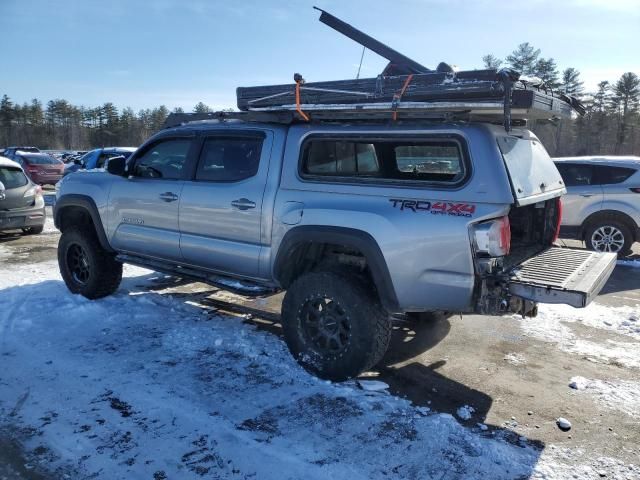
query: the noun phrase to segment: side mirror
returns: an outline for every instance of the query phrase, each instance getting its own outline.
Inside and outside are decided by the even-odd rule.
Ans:
[[[124,156],[116,156],[118,157],[113,157],[107,160],[106,167],[106,171],[111,174],[119,176],[124,176],[126,168],[126,160]]]
[[[0,200],[4,200],[6,197],[6,192],[4,184],[0,181]]]
[[[82,163],[81,159],[77,158],[78,159],[74,159],[73,163],[76,165],[82,165]]]

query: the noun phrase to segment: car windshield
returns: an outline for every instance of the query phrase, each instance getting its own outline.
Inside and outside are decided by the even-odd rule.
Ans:
[[[5,189],[9,189],[21,187],[26,185],[28,181],[24,173],[20,168],[2,166],[4,167],[0,167],[0,182],[4,185]]]
[[[34,165],[56,165],[60,163],[59,161],[52,157],[47,155],[24,155],[24,157],[29,164]]]

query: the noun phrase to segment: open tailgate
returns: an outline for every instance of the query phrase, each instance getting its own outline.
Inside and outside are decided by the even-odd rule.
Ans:
[[[565,248],[552,247],[529,259],[512,269],[509,281],[509,291],[513,295],[537,302],[544,303],[567,304],[578,308],[585,307],[596,297],[608,279],[616,265],[617,257],[615,253],[604,253]]]

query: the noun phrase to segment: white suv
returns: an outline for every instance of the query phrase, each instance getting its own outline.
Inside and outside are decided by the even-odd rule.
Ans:
[[[566,185],[567,193],[563,198],[563,215],[561,227],[561,237],[584,240],[588,249],[599,251],[614,252],[621,256],[629,254],[634,241],[640,240],[640,157],[628,156],[594,156],[592,157],[566,157],[553,159]]]

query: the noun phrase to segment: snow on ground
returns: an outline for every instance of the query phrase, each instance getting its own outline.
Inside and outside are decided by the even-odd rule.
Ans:
[[[43,464],[59,478],[63,476],[114,479],[145,478],[198,478],[321,479],[430,478],[447,480],[469,478],[593,479],[597,472],[592,459],[576,451],[556,449],[552,444],[542,451],[525,441],[506,441],[517,436],[498,428],[463,428],[452,415],[435,413],[393,396],[373,381],[332,384],[308,375],[293,360],[280,339],[233,318],[216,315],[185,303],[185,298],[147,287],[162,276],[136,267],[126,267],[122,288],[114,296],[93,302],[69,293],[60,279],[55,261],[29,265],[5,265],[0,272],[0,429],[20,438],[30,453],[32,465]],[[640,469],[602,458],[610,478],[640,477]],[[566,466],[567,461],[582,461],[581,466]]]
[[[640,340],[640,321],[638,317],[640,313],[640,307],[608,307],[594,303],[583,309],[577,309],[564,305],[540,305],[538,317],[521,319],[518,315],[514,317],[519,321],[525,335],[543,341],[558,344],[559,348],[567,352],[581,355],[596,361],[607,363],[617,363],[628,368],[640,368],[640,343],[633,340]],[[630,338],[630,341],[608,339],[604,341],[592,341],[583,339],[576,335],[571,327],[572,324],[580,324],[585,326],[614,332]]]
[[[466,421],[467,420],[471,419],[473,414],[475,411],[474,407],[468,405],[464,405],[464,406],[458,408],[456,412],[456,415],[461,419]]]
[[[540,453],[536,448],[513,445],[499,438],[501,434],[480,434],[464,428],[448,414],[429,414],[390,394],[320,381],[300,370],[279,339],[240,322],[239,318],[213,317],[172,297],[138,288],[154,275],[139,269],[127,269],[123,290],[111,297],[94,302],[69,294],[59,278],[55,261],[36,265],[10,266],[0,271],[0,354],[4,360],[0,381],[0,418],[3,426],[12,425],[36,457],[62,472],[108,478],[198,478],[202,475],[217,477],[262,478],[458,478],[466,477],[511,478],[531,475]]]
[[[579,376],[571,378],[569,386],[581,393],[586,393],[595,397],[597,402],[605,407],[623,412],[628,415],[633,417],[640,418],[640,385],[638,382],[626,381],[606,381],[589,379]]]

